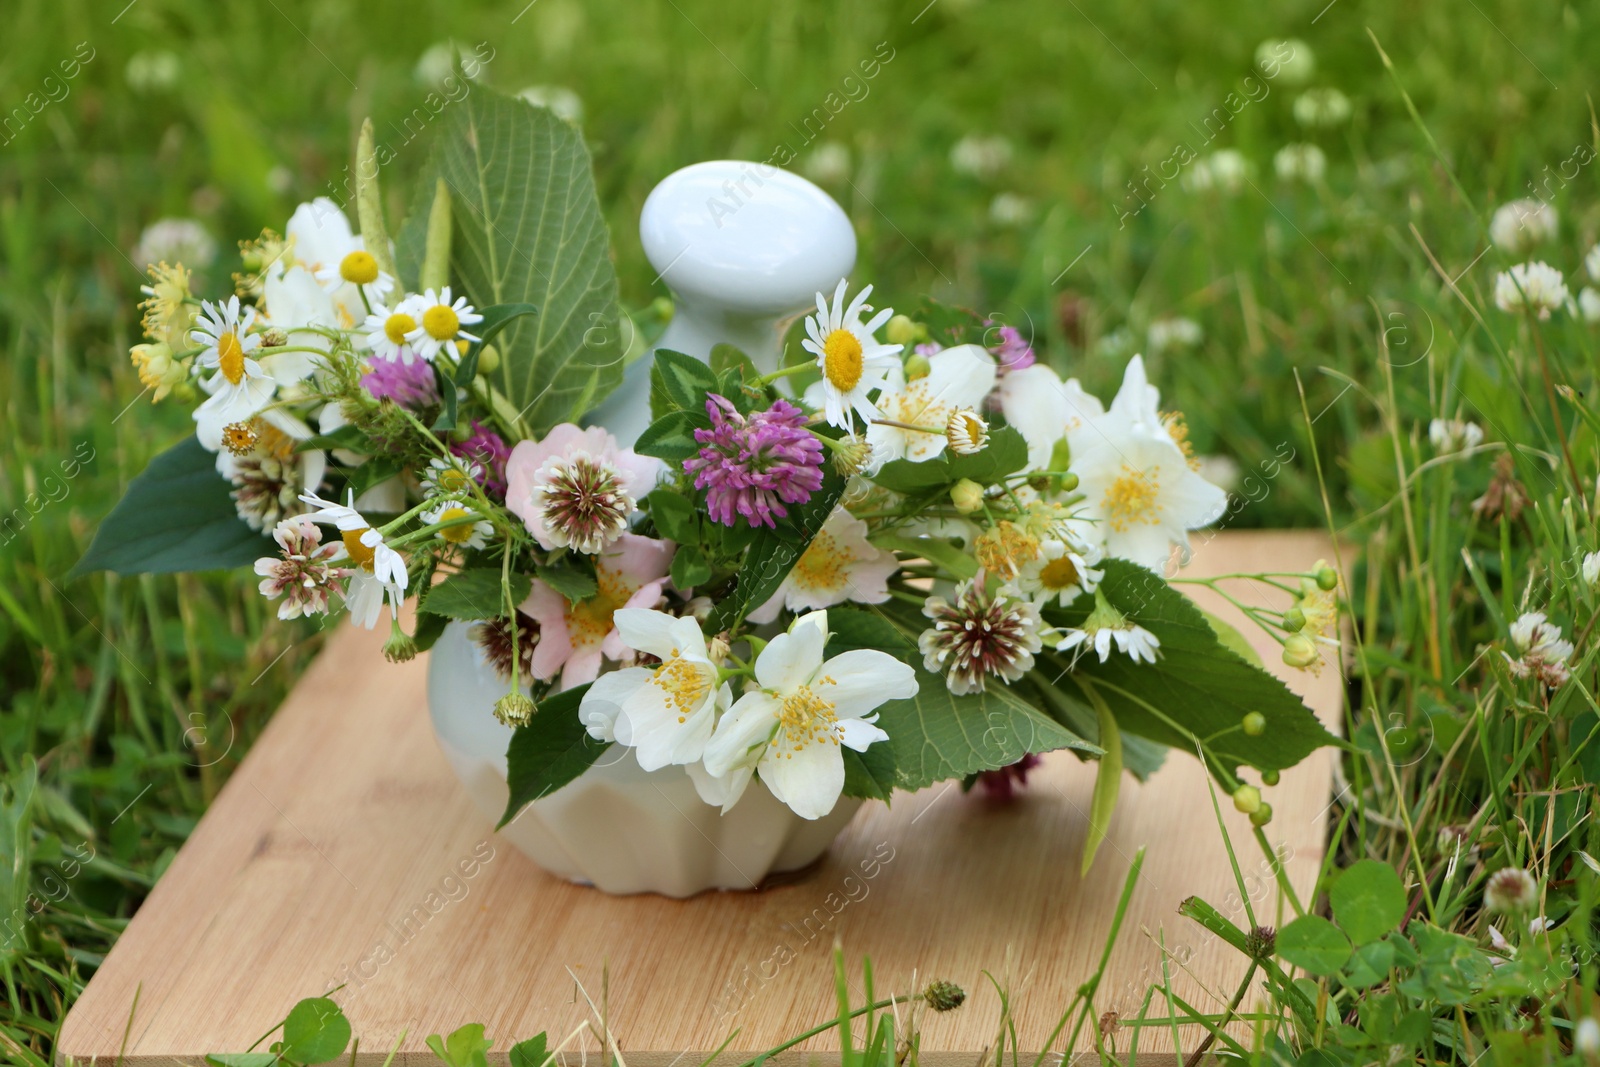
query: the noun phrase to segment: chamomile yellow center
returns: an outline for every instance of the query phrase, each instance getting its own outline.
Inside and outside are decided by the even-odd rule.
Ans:
[[[243,346],[236,332],[230,331],[221,335],[217,341],[218,365],[222,374],[230,384],[237,385],[242,381],[245,375],[245,356]]]
[[[1162,507],[1159,502],[1159,467],[1152,467],[1148,470],[1138,470],[1124,463],[1120,476],[1105,490],[1103,502],[1111,529],[1123,533],[1131,526],[1138,524],[1158,524]]]
[[[837,328],[826,337],[823,347],[823,371],[827,382],[842,392],[849,392],[859,384],[864,372],[863,350],[860,341],[851,331]]]
[[[392,344],[399,345],[405,342],[407,334],[415,330],[417,325],[416,320],[410,315],[399,311],[388,316],[383,327],[385,335]]]
[[[855,558],[854,553],[839,543],[827,530],[818,533],[791,570],[790,581],[796,586],[807,590],[829,591],[838,589],[845,585],[848,578],[848,568]]]
[[[358,249],[345,256],[340,265],[340,275],[346,281],[359,285],[365,285],[378,281],[379,270],[376,260],[370,253]]]
[[[784,697],[776,714],[781,728],[779,737],[774,739],[775,746],[780,746],[779,754],[787,758],[815,743],[839,744],[839,728],[835,704],[821,697],[807,685],[801,685]],[[832,683],[832,678],[823,678],[823,683]],[[788,747],[790,751],[781,751],[781,747]]]
[[[460,322],[458,315],[450,306],[439,304],[429,308],[423,313],[422,322],[423,328],[430,337],[440,341],[445,341],[454,337],[459,330]]]
[[[466,490],[471,483],[466,472],[457,467],[450,467],[440,472],[436,479],[436,483],[439,489],[447,493],[460,492]]]
[[[224,449],[234,456],[243,456],[251,452],[255,447],[259,434],[252,421],[230,423],[223,428],[221,442]]]
[[[456,525],[447,526],[438,531],[440,537],[449,542],[456,544],[466,543],[474,536],[475,524],[467,522],[461,522]],[[447,523],[469,518],[472,513],[462,507],[447,507],[438,514],[436,522]]]
[[[1039,571],[1039,580],[1041,585],[1045,590],[1056,591],[1069,589],[1080,584],[1081,580],[1077,566],[1070,557],[1063,555],[1046,563]]]
[[[700,707],[711,688],[714,675],[705,664],[687,660],[676,649],[654,671],[650,682],[663,691],[664,698],[671,709],[676,712],[678,722],[683,723],[690,714]]]
[[[341,531],[341,538],[351,562],[370,573],[375,570],[375,547],[362,543],[362,536],[368,532],[367,528]]]

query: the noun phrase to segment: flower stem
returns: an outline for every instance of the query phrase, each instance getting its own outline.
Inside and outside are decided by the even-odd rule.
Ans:
[[[840,1018],[834,1017],[763,1053],[759,1056],[743,1062],[737,1067],[752,1067],[777,1055],[809,1039],[839,1026]],[[869,1012],[890,1008],[900,1004],[907,1004],[917,999],[917,994],[893,996],[873,1002],[848,1012],[847,1018],[854,1018]]]

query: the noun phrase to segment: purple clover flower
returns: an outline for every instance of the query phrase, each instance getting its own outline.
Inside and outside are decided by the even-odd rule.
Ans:
[[[483,469],[482,482],[485,489],[491,496],[501,500],[505,498],[507,486],[505,470],[510,449],[502,437],[475,419],[471,423],[471,434],[461,441],[449,444],[449,449],[454,454],[477,464]]]
[[[774,517],[787,518],[786,504],[803,505],[822,484],[823,445],[805,426],[805,413],[785,400],[778,399],[769,410],[743,416],[727,398],[711,393],[706,404],[712,427],[694,431],[695,440],[703,446],[698,454],[684,461],[684,470],[695,476],[694,486],[707,491],[708,512],[715,521],[728,526],[736,525],[736,516],[741,516],[752,526],[775,527]]]
[[[419,360],[408,363],[397,360],[378,358],[369,361],[370,370],[361,379],[362,386],[376,399],[388,399],[405,408],[416,410],[438,402],[440,398],[432,364]]]
[[[1010,371],[1020,370],[1034,364],[1036,358],[1030,344],[1014,326],[998,326],[998,333],[1000,341],[989,350],[996,357],[999,372],[1003,374]]]

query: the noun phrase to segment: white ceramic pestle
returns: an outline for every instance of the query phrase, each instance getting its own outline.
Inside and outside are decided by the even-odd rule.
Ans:
[[[798,175],[762,163],[724,160],[697,163],[668,175],[649,195],[641,212],[640,231],[645,254],[676,297],[676,311],[657,346],[707,359],[715,343],[731,343],[746,352],[764,373],[778,368],[783,323],[794,314],[814,307],[817,292],[829,295],[854,266],[857,243],[847,215],[826,192]],[[631,444],[649,424],[649,354],[627,367],[623,383],[587,420],[607,428],[625,445]]]

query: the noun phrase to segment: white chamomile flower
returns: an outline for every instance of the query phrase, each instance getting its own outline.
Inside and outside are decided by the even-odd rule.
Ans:
[[[386,543],[381,533],[372,527],[354,507],[354,495],[352,490],[345,505],[323,499],[312,493],[303,493],[299,499],[314,509],[309,515],[312,521],[334,525],[339,531],[353,572],[344,595],[353,623],[373,629],[387,599],[393,618],[397,617],[409,580],[404,558]]]
[[[431,362],[445,345],[453,345],[458,341],[477,342],[479,337],[463,330],[462,326],[480,323],[483,317],[462,297],[452,298],[451,288],[447,286],[437,291],[430,289],[413,299],[412,312],[418,324],[405,338],[422,358]]]
[[[1497,273],[1493,297],[1500,310],[1514,314],[1525,309],[1534,311],[1541,320],[1548,319],[1553,311],[1561,308],[1567,303],[1569,296],[1562,272],[1541,261],[1515,264],[1509,271]]]
[[[448,458],[436,457],[431,460],[428,467],[421,472],[421,481],[425,496],[440,496],[469,492],[473,484],[480,481],[483,473],[480,465],[465,458],[452,455]]]
[[[420,309],[416,306],[420,298],[414,295],[403,298],[391,309],[382,304],[375,304],[358,330],[363,334],[366,347],[378,358],[410,365],[419,355],[418,349],[411,343],[410,336],[419,329]]]
[[[884,308],[864,324],[860,317],[873,309],[865,302],[873,289],[869,284],[846,307],[844,299],[848,283],[842,278],[836,288],[831,309],[822,293],[817,294],[817,313],[805,319],[807,337],[801,345],[816,357],[816,364],[821,374],[822,406],[828,423],[849,430],[853,411],[867,421],[879,416],[879,411],[869,398],[870,393],[884,385],[889,370],[899,364],[896,357],[903,347],[898,344],[880,344],[873,334],[893,316],[892,308]]]
[[[1154,634],[1130,620],[1108,602],[1098,590],[1095,594],[1096,607],[1079,627],[1068,629],[1056,646],[1057,651],[1074,651],[1074,659],[1092,649],[1102,664],[1109,659],[1113,646],[1137,662],[1155,664],[1160,654],[1160,641]]]
[[[1095,592],[1104,572],[1093,568],[1102,559],[1098,545],[1070,544],[1063,540],[1048,538],[1041,541],[1038,554],[1020,567],[1015,583],[1018,590],[1029,597],[1037,607],[1044,608],[1054,601],[1067,608],[1082,594]]]
[[[346,253],[336,264],[327,264],[315,271],[314,277],[326,289],[335,291],[347,283],[360,287],[369,300],[376,302],[385,297],[394,288],[394,278],[380,270],[376,259],[370,252],[359,248]]]
[[[211,396],[195,414],[198,421],[202,410],[224,424],[242,421],[257,413],[273,398],[276,382],[250,354],[261,345],[261,337],[248,333],[255,321],[255,308],[247,306],[242,309],[237,295],[220,305],[205,301],[190,338],[204,348],[196,358],[196,367],[217,371],[205,384]]]
[[[482,549],[494,532],[492,523],[479,517],[475,511],[458,502],[448,501],[430,511],[424,512],[422,518],[427,524],[456,523],[437,530],[435,537],[451,544],[468,549]],[[478,521],[472,522],[463,521],[474,518]]]
[[[705,776],[693,776],[703,798],[728,810],[739,798],[753,773],[758,773],[769,791],[803,818],[818,819],[831,812],[840,797],[845,779],[843,747],[861,751],[889,737],[876,723],[876,709],[885,702],[915,696],[919,689],[914,669],[884,652],[871,649],[851,650],[823,660],[828,635],[826,610],[797,617],[787,632],[776,636],[760,653],[754,665],[756,688],[743,695],[720,721],[704,754]]]

